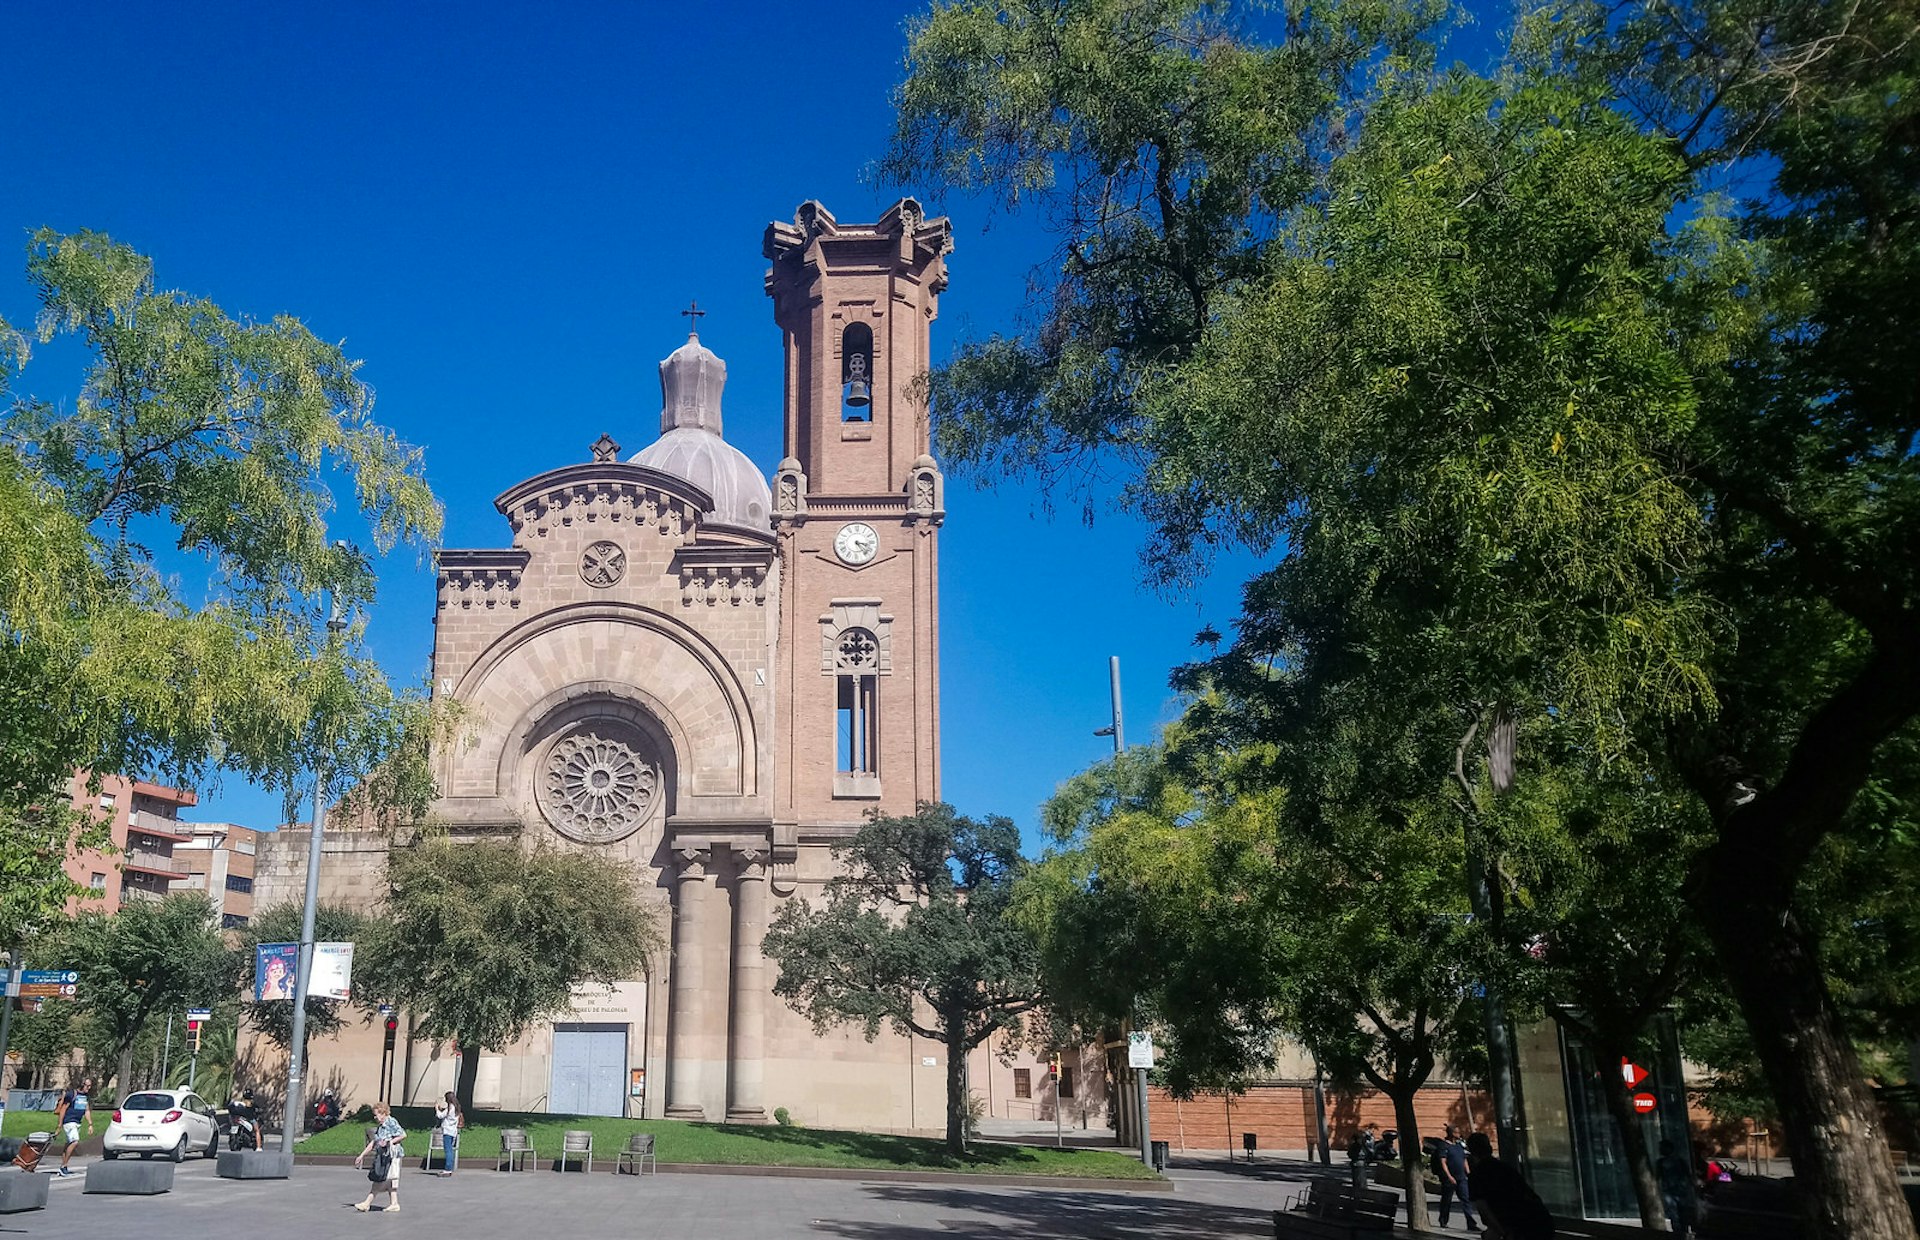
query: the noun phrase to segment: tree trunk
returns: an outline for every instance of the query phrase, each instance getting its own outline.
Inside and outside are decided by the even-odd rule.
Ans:
[[[1643,1229],[1659,1232],[1670,1230],[1658,1179],[1646,1142],[1643,1127],[1632,1106],[1628,1087],[1620,1069],[1621,1059],[1631,1056],[1631,1048],[1622,1041],[1595,1031],[1589,1031],[1599,1069],[1606,1106],[1620,1136],[1629,1176],[1636,1197]]]
[[[1104,1036],[1109,1045],[1104,1051],[1110,1088],[1109,1099],[1115,1127],[1116,1143],[1121,1149],[1137,1149],[1139,1145],[1135,1096],[1126,1062],[1124,1030],[1111,1030]],[[1110,1045],[1116,1042],[1123,1044],[1117,1047]]]
[[[115,1099],[122,1099],[132,1093],[133,1047],[130,1041],[121,1048],[118,1057],[115,1082]]]
[[[1316,1057],[1315,1061],[1314,1100],[1318,1157],[1323,1166],[1330,1166],[1330,1137],[1327,1118],[1325,1082],[1324,1074]]]
[[[465,1115],[472,1111],[481,1047],[456,1043],[460,1056],[460,1063],[456,1078],[455,1094],[461,1111]]]
[[[1488,1054],[1488,1086],[1492,1105],[1498,1158],[1525,1171],[1525,1146],[1520,1137],[1521,1123],[1515,1054],[1501,988],[1496,981],[1481,979],[1484,992],[1482,1011]],[[1467,864],[1470,906],[1476,919],[1497,936],[1499,920],[1495,908],[1495,879],[1492,862],[1476,847],[1470,846]],[[1476,833],[1476,824],[1470,821],[1467,826],[1469,841]]]
[[[947,1091],[946,1144],[949,1151],[957,1156],[966,1154],[965,1124],[967,1107],[966,1066],[967,1049],[957,1023],[950,1021],[947,1026]]]
[[[1414,1102],[1418,1086],[1394,1087],[1388,1091],[1393,1102],[1400,1141],[1401,1163],[1406,1179],[1406,1199],[1409,1229],[1416,1232],[1432,1231],[1428,1210],[1419,1127]]]
[[[1812,1234],[1830,1240],[1913,1240],[1914,1223],[1898,1182],[1876,1106],[1821,971],[1816,950],[1789,909],[1792,884],[1780,876],[1755,874],[1768,863],[1748,854],[1744,864],[1723,864],[1706,872],[1694,900],[1733,989],[1774,1096],[1792,1162],[1810,1214]]]

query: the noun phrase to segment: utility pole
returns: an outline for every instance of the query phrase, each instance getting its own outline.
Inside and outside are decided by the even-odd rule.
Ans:
[[[1123,720],[1119,656],[1110,656],[1111,725],[1094,731],[1095,736],[1111,736],[1113,740],[1113,750],[1116,755],[1125,749]]]
[[[18,947],[7,951],[4,971],[0,971],[0,1121],[4,1121],[7,1097],[5,1075],[12,1014],[14,1003],[15,978],[18,970],[19,958]]]
[[[160,1087],[165,1088],[167,1084],[170,1064],[171,1037],[173,1025],[173,1012],[169,1009],[163,1044],[163,1056],[160,1074]]]
[[[306,872],[305,899],[294,990],[287,1090],[283,1112],[282,1155],[291,1176],[295,1143],[305,1120],[303,1083],[307,997],[311,982],[320,865],[326,813],[326,790],[327,772],[323,764],[316,759],[313,818]],[[326,622],[327,644],[330,650],[347,623],[336,595],[330,598]],[[347,543],[336,541],[335,547],[345,550]]]

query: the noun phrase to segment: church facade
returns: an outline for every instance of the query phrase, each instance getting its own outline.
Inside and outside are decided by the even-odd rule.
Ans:
[[[779,1106],[807,1125],[936,1130],[943,1123],[944,1047],[887,1033],[870,1044],[851,1028],[822,1035],[770,994],[775,976],[760,939],[781,901],[816,897],[833,870],[831,848],[872,812],[903,814],[940,796],[938,555],[945,491],[914,382],[928,367],[930,331],[946,281],[951,227],[905,198],[871,224],[844,225],[814,201],[765,231],[766,286],[785,351],[784,457],[769,476],[723,438],[724,363],[693,334],[661,364],[660,436],[629,458],[604,434],[586,460],[538,473],[498,497],[507,546],[441,552],[435,618],[433,690],[468,709],[475,736],[438,754],[439,814],[455,833],[504,834],[590,852],[623,864],[659,906],[672,948],[642,979],[578,998],[574,1014],[479,1065],[479,1106],[761,1123]],[[1100,1119],[1095,1065],[1054,1102],[1043,1066],[980,1053],[974,1087],[1010,1118]],[[333,897],[371,903],[384,888],[384,842],[349,831],[327,842]],[[403,1101],[451,1087],[453,1050],[408,1041],[386,1093]],[[366,1080],[368,1051],[353,1036],[317,1050],[313,1084],[325,1084],[331,1054],[343,1079]],[[289,832],[261,865],[266,903],[283,873],[290,897],[305,841]]]

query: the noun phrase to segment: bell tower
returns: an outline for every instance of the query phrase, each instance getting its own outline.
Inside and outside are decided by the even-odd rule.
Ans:
[[[944,519],[943,478],[930,453],[928,414],[916,380],[929,368],[929,333],[945,283],[952,228],[946,218],[927,220],[917,201],[907,197],[871,224],[842,225],[818,201],[802,203],[791,224],[775,222],[765,232],[764,253],[772,265],[764,283],[783,334],[785,363],[785,453],[773,480],[773,522],[783,562],[777,697],[775,866],[791,854],[794,831],[856,824],[871,810],[900,815],[939,797],[938,530]]]

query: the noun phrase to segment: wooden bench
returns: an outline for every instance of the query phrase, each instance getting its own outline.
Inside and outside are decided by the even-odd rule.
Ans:
[[[1392,1234],[1401,1196],[1389,1190],[1365,1188],[1356,1191],[1348,1184],[1337,1185],[1314,1183],[1300,1200],[1297,1208],[1275,1211],[1273,1215],[1274,1234],[1277,1240],[1295,1236],[1349,1240]]]

